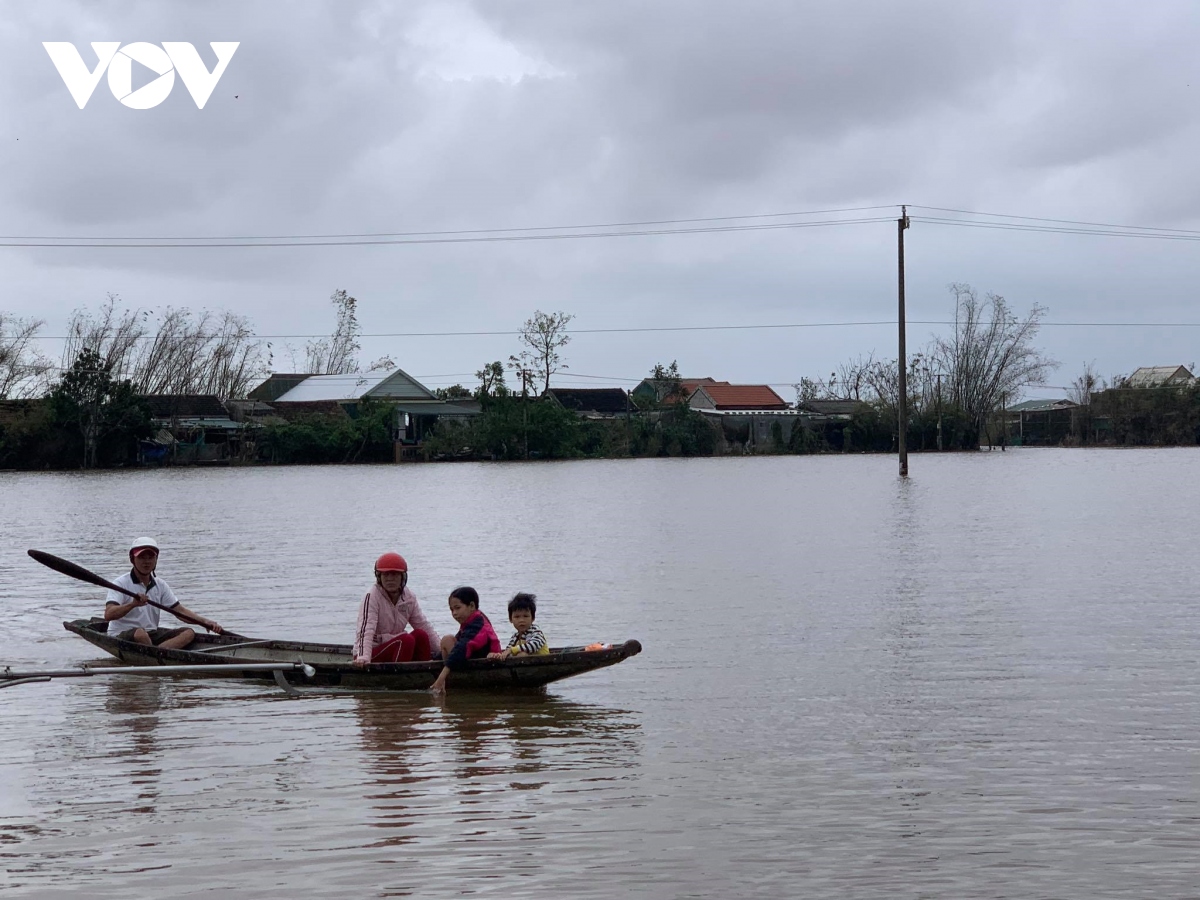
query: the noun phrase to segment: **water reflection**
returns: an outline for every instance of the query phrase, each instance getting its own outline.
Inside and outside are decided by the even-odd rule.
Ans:
[[[164,696],[169,687],[156,678],[131,678],[113,677],[108,680],[104,708],[113,718],[112,726],[115,732],[127,734],[128,742],[118,746],[108,754],[110,758],[121,760],[120,767],[126,771],[135,802],[125,809],[132,813],[153,813],[160,798],[160,783],[162,776],[162,753],[156,734],[160,723],[159,714],[164,702]]]
[[[379,844],[402,844],[413,838],[406,833],[431,813],[452,814],[457,821],[485,831],[489,823],[508,823],[531,816],[530,806],[546,791],[540,802],[557,805],[574,803],[578,794],[601,791],[627,779],[640,754],[640,726],[630,712],[564,700],[539,694],[515,697],[454,693],[435,701],[420,695],[364,694],[353,699],[368,774],[366,799],[377,811],[376,827],[398,830]]]

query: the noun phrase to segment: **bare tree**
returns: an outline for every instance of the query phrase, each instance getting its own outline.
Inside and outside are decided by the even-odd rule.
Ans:
[[[1080,407],[1090,406],[1093,394],[1104,388],[1102,380],[1097,374],[1094,367],[1094,362],[1087,362],[1084,367],[1083,373],[1073,380],[1068,391],[1069,398]]]
[[[214,394],[223,400],[243,395],[266,372],[268,347],[255,337],[248,318],[228,311],[217,313],[205,311],[197,315],[186,309],[166,309],[153,331],[149,311],[119,309],[119,298],[112,294],[96,315],[77,309],[69,324],[64,359],[78,360],[83,349],[94,351],[105,371],[118,380],[129,380],[138,394]]]
[[[531,358],[530,368],[538,373],[544,380],[543,391],[548,390],[551,376],[557,372],[569,368],[562,361],[558,351],[571,341],[566,328],[575,315],[562,312],[548,314],[538,310],[533,317],[524,323],[520,332],[520,340],[528,348]]]
[[[863,388],[860,396],[852,399],[869,400],[895,411],[899,404],[899,373],[898,360],[894,358],[889,360],[873,360],[863,375]],[[915,354],[909,360],[906,380],[908,399],[908,408],[912,414],[919,414],[924,407],[924,403],[934,394],[930,386],[930,368],[924,354]]]
[[[820,399],[822,394],[822,388],[818,381],[805,377],[798,382],[793,384],[792,386],[796,394],[796,405],[798,406],[809,401]]]
[[[196,316],[186,309],[171,310],[164,314],[153,337],[142,343],[134,358],[133,380],[138,392],[145,395],[160,394],[214,394],[223,400],[241,396],[267,371],[263,343],[255,339],[248,319],[228,311],[218,314],[205,311]]]
[[[37,349],[34,343],[44,322],[36,319],[22,319],[0,312],[0,399],[21,399],[42,394],[48,386],[47,381],[52,365]]]
[[[330,299],[336,310],[336,324],[331,338],[311,341],[307,345],[305,371],[312,374],[350,374],[359,371],[360,365],[358,358],[361,329],[356,316],[356,300],[343,289],[336,289]]]
[[[84,310],[74,310],[68,323],[61,364],[63,372],[71,369],[85,349],[95,353],[105,371],[118,380],[131,378],[134,367],[133,360],[138,343],[146,337],[148,311],[121,308],[122,301],[118,295],[109,293],[98,313],[94,315]]]
[[[390,355],[385,355],[370,363],[367,368],[367,372],[378,371],[389,371],[397,365]]]
[[[825,387],[825,399],[836,399],[861,401],[868,390],[872,371],[878,365],[872,353],[864,357],[860,356],[846,363],[841,364],[836,373],[831,373],[830,381]]]
[[[955,328],[952,337],[935,339],[935,362],[948,376],[951,403],[960,409],[977,432],[982,432],[989,417],[1006,399],[1016,397],[1023,387],[1045,384],[1046,376],[1059,364],[1045,356],[1034,345],[1046,308],[1034,305],[1026,318],[1020,319],[1011,311],[1003,297],[989,293],[982,302],[970,285],[956,283],[949,286],[956,303]]]

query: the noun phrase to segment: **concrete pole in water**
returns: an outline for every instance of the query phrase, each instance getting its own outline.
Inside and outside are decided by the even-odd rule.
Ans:
[[[907,390],[906,331],[905,300],[904,233],[909,226],[909,221],[906,211],[906,206],[902,206],[902,214],[898,221],[898,391],[899,395],[898,412],[898,433],[899,475],[906,478],[908,474],[908,458],[906,440],[906,434],[908,414]]]
[[[937,449],[939,452],[943,450],[943,429],[942,412],[941,381],[944,373],[939,372],[935,375],[937,382],[937,405],[938,411],[937,434]]]

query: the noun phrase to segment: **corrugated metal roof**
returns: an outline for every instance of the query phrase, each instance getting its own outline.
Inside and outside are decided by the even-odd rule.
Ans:
[[[278,398],[301,382],[312,376],[308,373],[273,373],[263,382],[247,393],[246,399],[269,402]]]
[[[386,372],[371,372],[339,375],[314,375],[306,379],[277,398],[277,402],[303,402],[329,400],[356,400],[386,379],[390,373]]]
[[[326,400],[351,401],[367,396],[380,399],[421,400],[436,401],[436,395],[402,370],[396,368],[391,370],[337,375],[315,375],[309,377],[277,398],[275,402],[301,402]]]
[[[1192,373],[1183,365],[1177,366],[1161,366],[1141,367],[1135,370],[1128,378],[1128,386],[1133,387],[1153,387],[1168,384],[1176,384],[1191,381],[1193,377]]]
[[[831,416],[851,416],[861,408],[868,406],[865,402],[851,399],[819,399],[803,401],[799,404],[799,408],[818,415]]]
[[[1008,407],[1008,412],[1044,411],[1074,407],[1077,403],[1065,398],[1059,399],[1032,399]]]

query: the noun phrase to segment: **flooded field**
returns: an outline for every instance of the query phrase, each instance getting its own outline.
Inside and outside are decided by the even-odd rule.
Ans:
[[[0,689],[0,886],[6,898],[250,895],[254,898],[419,896],[998,898],[1195,897],[1200,874],[1200,452],[1028,450],[912,458],[912,479],[898,482],[892,457],[828,457],[266,469],[39,475],[0,473],[0,628],[4,664],[27,669],[97,660],[97,650],[62,629],[62,621],[99,613],[104,594],[32,563],[27,547],[57,553],[112,577],[122,572],[128,539],[149,532],[164,546],[159,571],[186,605],[246,635],[348,641],[375,556],[393,548],[408,557],[414,592],[444,634],[454,630],[445,599],[455,585],[475,585],[503,640],[509,635],[503,604],[518,589],[539,594],[538,620],[554,645],[640,639],[642,655],[529,696],[309,693],[292,700],[269,685],[97,677]]]

